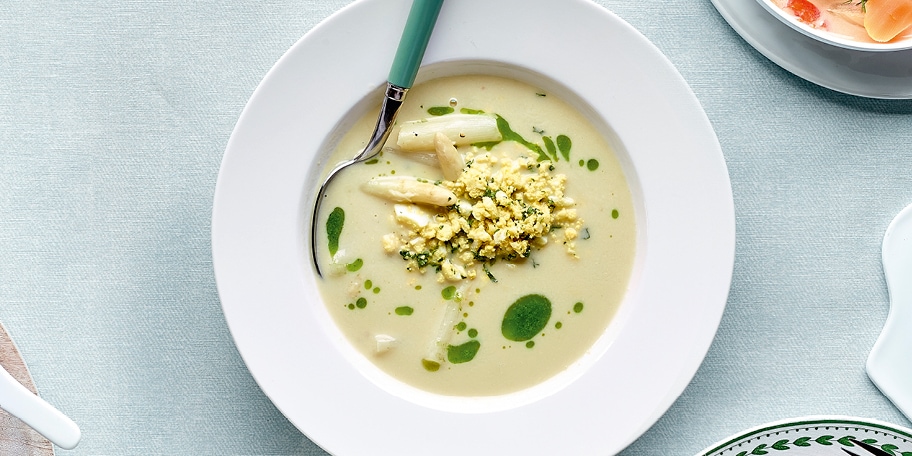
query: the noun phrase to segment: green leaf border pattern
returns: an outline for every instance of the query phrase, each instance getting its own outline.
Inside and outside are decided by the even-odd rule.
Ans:
[[[761,456],[770,454],[770,450],[779,451],[789,450],[793,446],[807,447],[811,446],[815,443],[822,446],[831,446],[837,443],[845,447],[857,447],[850,440],[856,440],[874,446],[878,446],[884,451],[892,456],[912,456],[912,452],[897,452],[898,446],[889,443],[878,445],[877,440],[869,438],[860,440],[850,434],[837,439],[834,435],[821,435],[816,438],[806,437],[800,437],[790,442],[789,439],[782,439],[777,441],[771,445],[765,444],[759,444],[750,451],[746,450],[738,453],[734,456]]]
[[[857,447],[851,440],[862,442],[879,448],[893,456],[912,456],[912,451],[900,451],[896,444],[872,438],[871,434],[894,438],[912,444],[912,436],[906,432],[878,424],[844,420],[834,421],[821,420],[817,421],[809,421],[784,423],[755,430],[731,439],[702,454],[703,456],[729,454],[736,456],[755,456],[774,455],[795,447],[826,446],[834,446],[848,448]],[[816,436],[802,435],[794,439],[786,438],[777,439],[774,443],[767,442],[750,445],[751,441],[760,438],[769,438],[782,433],[800,433],[805,431]],[[825,434],[818,435],[809,431],[825,430]],[[853,435],[852,430],[859,435]]]

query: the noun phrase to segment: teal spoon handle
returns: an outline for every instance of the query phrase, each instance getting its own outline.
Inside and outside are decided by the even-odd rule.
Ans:
[[[414,0],[390,71],[388,80],[391,84],[403,88],[410,88],[413,84],[439,13],[444,0]]]
[[[443,0],[414,0],[391,68],[385,94],[376,126],[366,147],[353,159],[340,163],[328,173],[319,189],[314,204],[311,221],[311,249],[313,265],[318,276],[323,277],[317,256],[317,225],[322,201],[329,183],[344,169],[352,165],[369,160],[380,153],[384,144],[388,138],[406,94],[413,84],[442,5]]]

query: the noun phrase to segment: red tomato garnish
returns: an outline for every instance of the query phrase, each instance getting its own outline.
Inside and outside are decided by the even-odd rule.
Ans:
[[[821,14],[819,9],[812,3],[808,0],[789,0],[787,5],[801,21],[810,24],[812,24],[819,19]]]

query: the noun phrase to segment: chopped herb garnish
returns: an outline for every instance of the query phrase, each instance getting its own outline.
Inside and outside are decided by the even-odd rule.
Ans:
[[[419,253],[415,255],[415,259],[419,267],[424,267],[428,265],[429,261],[429,254],[427,253]]]
[[[495,276],[491,273],[486,264],[482,265],[483,270],[487,276],[492,282],[497,283],[498,281]]]

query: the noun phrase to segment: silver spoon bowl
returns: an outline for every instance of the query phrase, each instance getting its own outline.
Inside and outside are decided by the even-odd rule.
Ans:
[[[341,171],[353,165],[372,159],[380,153],[389,135],[398,113],[408,91],[413,83],[444,0],[414,0],[391,68],[384,97],[376,126],[366,147],[352,159],[339,163],[325,177],[319,189],[314,202],[311,220],[311,254],[314,267],[318,276],[322,277],[318,256],[317,228],[322,202],[325,197],[328,186]]]

